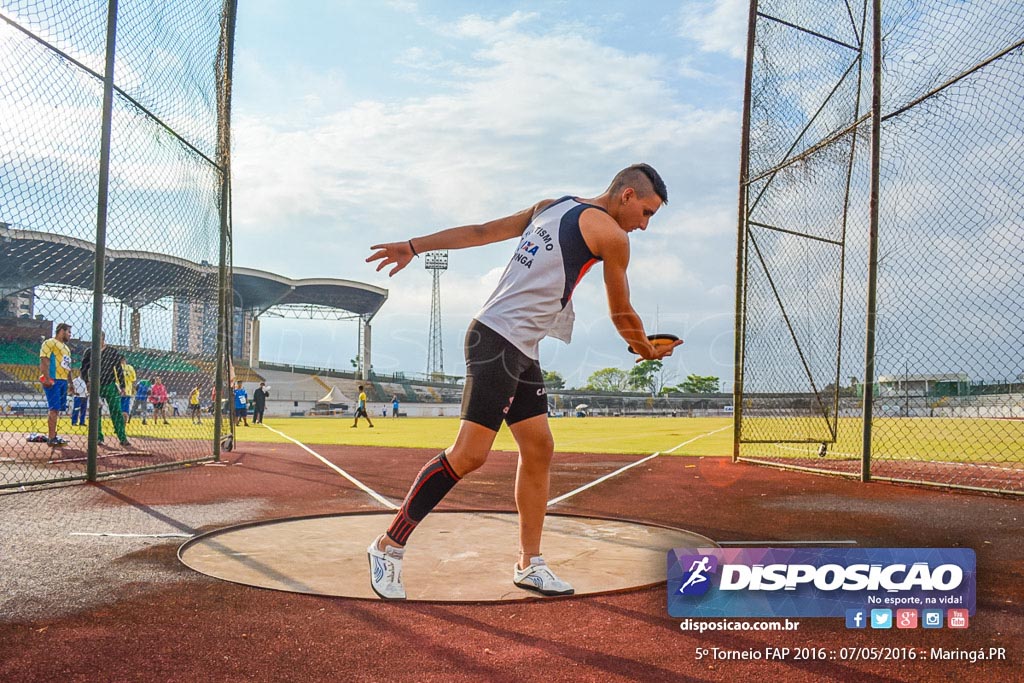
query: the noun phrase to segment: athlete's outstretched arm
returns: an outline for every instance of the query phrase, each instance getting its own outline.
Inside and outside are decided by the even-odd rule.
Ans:
[[[671,345],[654,346],[647,338],[642,320],[631,304],[627,270],[630,254],[628,237],[608,219],[609,227],[584,225],[587,220],[606,221],[605,217],[594,211],[587,211],[581,219],[581,227],[592,251],[603,260],[604,279],[611,320],[622,338],[637,352],[641,360],[655,360],[671,355],[676,346],[683,344],[681,340]]]
[[[388,266],[394,265],[388,276],[392,276],[407,266],[415,255],[430,251],[452,249],[459,249],[480,246],[521,236],[535,215],[551,204],[553,200],[545,200],[514,214],[481,224],[455,227],[405,241],[374,245],[370,248],[375,251],[367,258],[366,262],[380,261],[376,268],[378,272]]]

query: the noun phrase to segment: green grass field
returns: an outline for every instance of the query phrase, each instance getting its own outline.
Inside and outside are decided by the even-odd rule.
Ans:
[[[560,418],[549,421],[558,452],[646,454],[669,449],[685,441],[716,430],[722,430],[679,449],[675,455],[731,455],[732,430],[729,418]],[[380,419],[374,421],[375,428],[370,430],[363,419],[357,429],[350,428],[352,418],[267,418],[266,424],[306,444],[333,444],[442,449],[452,444],[460,422],[455,418],[432,418]],[[256,426],[244,427],[237,428],[238,442],[287,442],[271,431]],[[502,428],[495,443],[495,450],[516,450],[515,443],[508,429]]]
[[[989,463],[1024,466],[1024,421],[939,418],[880,418],[873,429],[875,458],[907,460],[934,460]],[[695,437],[708,435],[676,450],[673,455],[727,456],[732,454],[732,431],[730,418],[558,418],[550,421],[558,452],[645,454],[667,450]],[[451,444],[458,430],[457,418],[427,418],[377,419],[372,430],[361,419],[359,429],[350,429],[351,418],[268,418],[266,424],[304,443],[440,449]],[[187,418],[172,418],[170,427],[150,421],[144,427],[137,418],[128,426],[128,435],[159,438],[212,438],[213,422],[207,418],[201,427],[192,426]],[[794,419],[752,418],[745,425],[751,434],[766,438],[779,438],[784,434],[794,434],[799,438],[821,438],[820,427]],[[830,457],[859,458],[861,443],[860,420],[840,419],[838,442],[829,446]],[[818,444],[745,444],[743,455],[802,458],[813,457]],[[4,416],[0,418],[0,433],[46,432],[45,418]],[[238,442],[287,443],[281,436],[259,426],[237,428]],[[495,450],[516,450],[508,428],[501,429],[495,444]],[[84,427],[69,429],[68,420],[62,416],[59,432],[85,435]],[[114,436],[110,420],[105,419],[104,434]]]
[[[558,452],[646,454],[669,449],[683,442],[717,430],[722,430],[679,449],[675,455],[731,455],[731,420],[727,418],[558,418],[550,421]],[[388,418],[374,420],[375,428],[370,430],[363,419],[357,429],[350,428],[352,418],[266,418],[266,424],[305,444],[322,444],[442,449],[452,444],[460,424],[458,418]],[[136,418],[126,427],[129,438],[136,436],[160,438],[213,438],[213,421],[205,418],[202,426],[191,425],[188,418],[172,418],[169,425],[158,424],[151,420],[145,426]],[[0,432],[14,433],[47,432],[45,417],[0,417]],[[290,443],[263,426],[236,427],[238,443]],[[515,450],[516,446],[507,427],[502,427],[495,443],[495,450]],[[85,427],[70,428],[68,419],[62,416],[57,428],[60,434],[85,435]],[[107,417],[103,422],[103,430],[108,439],[115,436],[111,422]]]
[[[1000,463],[1008,465],[1024,465],[1024,421],[980,419],[976,418],[902,418],[884,417],[876,420],[873,427],[873,457],[877,459]],[[788,434],[810,439],[822,438],[823,420],[810,421],[797,418],[747,418],[744,422],[745,437],[773,439]],[[862,447],[862,421],[854,418],[840,418],[836,443],[829,445],[829,453],[835,457],[859,458]],[[777,457],[807,457],[817,450],[817,444],[766,444],[744,445],[744,455],[762,454]]]

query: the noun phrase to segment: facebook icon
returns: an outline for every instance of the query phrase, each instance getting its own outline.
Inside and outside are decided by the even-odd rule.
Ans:
[[[849,629],[862,629],[866,628],[866,611],[863,609],[848,609],[846,612],[846,627]]]

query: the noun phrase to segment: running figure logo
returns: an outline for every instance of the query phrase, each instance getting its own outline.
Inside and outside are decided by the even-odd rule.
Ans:
[[[679,594],[696,596],[705,594],[709,589],[711,585],[709,574],[713,574],[717,569],[717,557],[710,555],[699,555],[680,559],[684,562],[683,566],[690,565],[686,575],[678,591]]]

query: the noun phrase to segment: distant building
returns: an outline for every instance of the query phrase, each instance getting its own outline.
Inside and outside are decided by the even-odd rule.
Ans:
[[[970,392],[970,378],[964,373],[947,373],[945,374],[916,374],[879,376],[877,384],[879,395],[883,397],[916,396],[934,397],[949,396],[968,396]]]
[[[20,318],[9,317],[0,319],[0,339],[9,340],[23,340],[37,343],[53,335],[54,322],[49,320],[39,320],[28,318]]]
[[[9,318],[32,318],[34,314],[34,289],[30,288],[4,297],[0,300],[0,317]]]
[[[172,351],[197,355],[215,356],[217,341],[217,301],[191,301],[179,297],[173,301],[173,324]],[[236,308],[233,317],[233,343],[232,356],[236,358],[247,358],[249,347],[253,316],[251,312]]]

